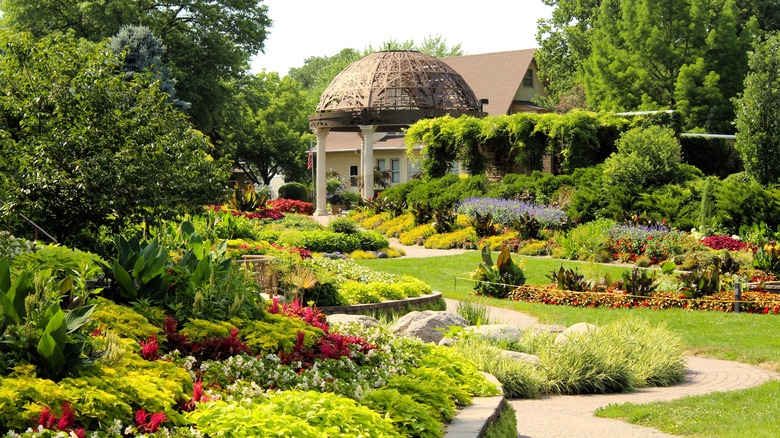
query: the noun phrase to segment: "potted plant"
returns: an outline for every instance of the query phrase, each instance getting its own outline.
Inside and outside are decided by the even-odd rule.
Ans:
[[[335,215],[339,214],[344,209],[349,207],[349,201],[346,196],[347,190],[347,185],[344,180],[337,176],[332,176],[328,178],[326,188],[326,198],[331,207],[331,213]]]

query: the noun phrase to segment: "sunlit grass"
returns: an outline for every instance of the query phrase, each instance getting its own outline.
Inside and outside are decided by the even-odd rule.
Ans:
[[[608,406],[597,411],[595,416],[619,419],[635,424],[654,428],[674,435],[696,437],[740,438],[745,437],[757,438],[778,436],[777,416],[780,411],[780,382],[772,381],[754,388],[739,391],[715,393],[699,396],[688,397],[668,402],[658,402],[640,405],[629,403]]]

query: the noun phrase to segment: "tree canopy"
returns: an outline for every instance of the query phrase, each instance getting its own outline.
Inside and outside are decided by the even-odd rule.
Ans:
[[[251,56],[263,50],[267,28],[271,25],[266,6],[259,0],[215,0],[206,2],[185,0],[148,0],[142,1],[108,0],[67,1],[55,0],[0,0],[3,25],[13,30],[30,32],[35,40],[53,33],[72,31],[76,37],[98,42],[115,35],[126,25],[139,25],[147,27],[167,48],[164,60],[172,70],[180,99],[191,104],[190,114],[193,124],[204,133],[210,134],[213,127],[213,116],[220,106],[225,103],[229,95],[221,81],[240,76],[247,68]]]
[[[130,77],[123,73],[123,61],[105,44],[84,43],[68,33],[48,36],[36,41],[26,34],[6,31],[0,37],[5,49],[0,55],[0,81],[3,91],[0,103],[0,179],[5,190],[3,212],[12,219],[22,212],[61,241],[70,244],[97,234],[103,226],[116,231],[126,224],[171,217],[219,200],[224,195],[229,166],[226,160],[215,160],[210,156],[211,146],[207,138],[192,127],[185,115],[169,103],[169,96],[149,74],[138,73]],[[82,247],[91,248],[90,243],[81,241]]]
[[[298,81],[288,76],[281,78],[274,72],[268,73],[264,72],[244,77],[229,84],[233,92],[232,104],[224,108],[218,118],[220,136],[218,141],[223,153],[231,154],[240,168],[256,183],[270,184],[272,178],[281,172],[288,181],[299,181],[307,179],[305,163],[306,157],[305,153],[313,136],[308,129],[308,96]]]
[[[780,181],[780,35],[775,32],[761,41],[757,41],[749,58],[750,70],[746,78],[744,91],[735,102],[737,109],[737,136],[736,147],[742,157],[746,171],[762,184],[776,183]]]
[[[742,90],[742,82],[747,70],[746,53],[754,36],[760,33],[759,23],[753,13],[759,6],[746,8],[733,0],[671,0],[664,8],[649,0],[546,0],[545,3],[555,7],[552,18],[541,22],[537,36],[540,46],[537,56],[542,76],[549,81],[550,98],[544,104],[554,106],[580,93],[580,86],[584,87],[587,106],[597,110],[617,110],[622,111],[672,109],[682,112],[686,130],[697,128],[713,132],[726,133],[733,132],[732,120],[734,112],[731,99]]]

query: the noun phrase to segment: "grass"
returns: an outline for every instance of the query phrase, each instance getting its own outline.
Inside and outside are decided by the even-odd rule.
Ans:
[[[780,411],[780,398],[776,397],[780,390],[780,382],[772,381],[751,389],[731,392],[724,392],[688,397],[668,402],[659,402],[639,405],[631,403],[608,406],[597,411],[595,416],[619,419],[635,424],[655,428],[674,435],[697,437],[720,437],[725,438],[750,437],[754,438],[778,436],[777,426],[777,416]]]

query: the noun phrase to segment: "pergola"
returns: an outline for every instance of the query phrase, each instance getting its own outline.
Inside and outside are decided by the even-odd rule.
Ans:
[[[317,138],[316,165],[316,215],[327,215],[326,202],[326,139],[330,131],[345,131],[360,132],[363,141],[361,152],[361,168],[363,179],[362,198],[373,198],[374,181],[373,144],[389,132],[397,132],[421,119],[450,115],[457,118],[462,115],[485,116],[474,93],[462,77],[444,62],[421,52],[404,50],[374,52],[351,64],[334,78],[322,95],[315,113],[309,116],[310,126]]]

